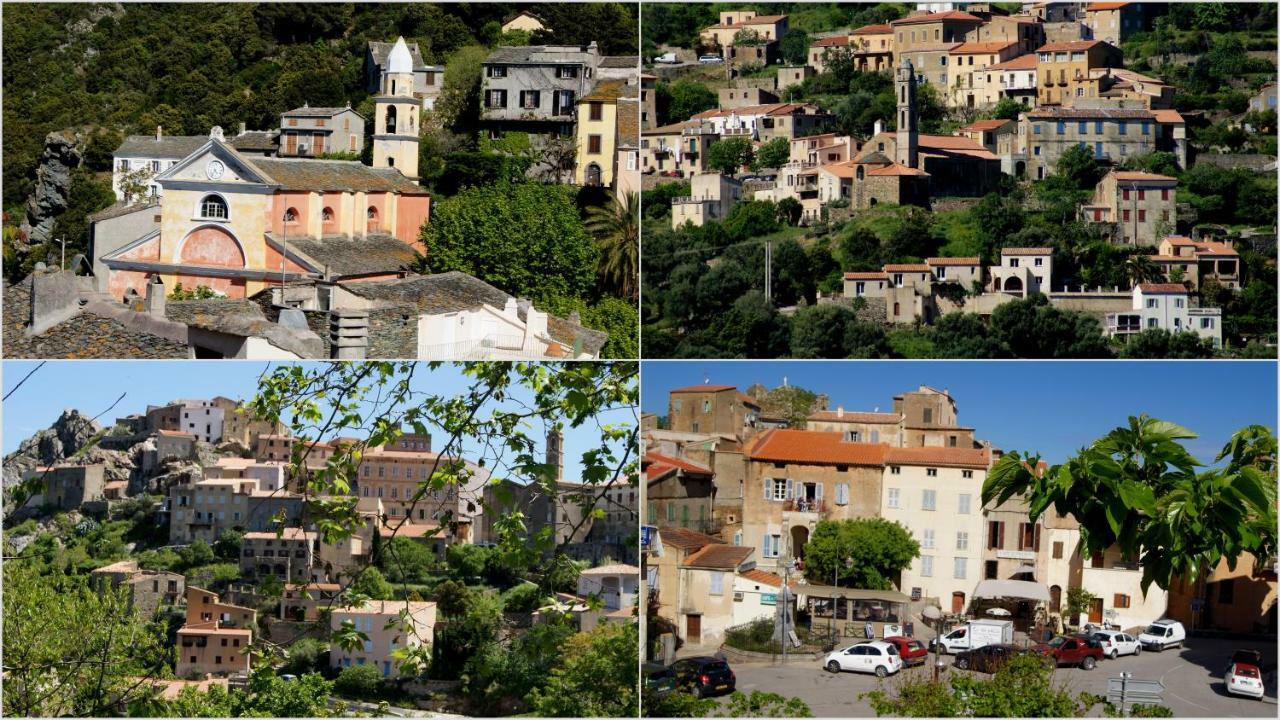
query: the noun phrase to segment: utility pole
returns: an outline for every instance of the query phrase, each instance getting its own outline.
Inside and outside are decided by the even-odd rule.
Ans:
[[[61,245],[61,251],[60,270],[65,270],[65,250],[66,240],[65,236],[61,238],[60,237],[59,241]]]
[[[784,573],[784,581],[781,590],[782,616],[782,628],[781,637],[783,665],[785,665],[787,660],[787,647],[789,638],[787,628],[787,617],[788,613],[787,596],[787,592],[789,585],[789,576],[792,562],[789,558],[783,565]]]
[[[772,254],[771,241],[766,241],[765,248],[765,264],[764,293],[767,302],[771,302],[772,294],[771,271]]]

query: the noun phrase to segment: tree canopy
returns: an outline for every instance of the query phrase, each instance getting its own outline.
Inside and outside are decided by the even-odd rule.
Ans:
[[[805,547],[805,572],[807,577],[825,584],[837,578],[841,586],[854,588],[879,590],[892,588],[894,579],[919,556],[920,546],[909,530],[895,522],[881,518],[862,518],[852,520],[819,522]]]

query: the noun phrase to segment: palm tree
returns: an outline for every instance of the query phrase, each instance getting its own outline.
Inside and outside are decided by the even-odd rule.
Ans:
[[[1155,264],[1149,255],[1141,254],[1132,254],[1125,262],[1125,270],[1126,274],[1133,285],[1163,279],[1163,273]]]
[[[585,228],[594,236],[601,252],[598,268],[599,280],[603,286],[622,297],[633,300],[638,299],[639,222],[637,197],[635,193],[628,193],[620,199],[611,195],[604,206],[590,206],[586,212]]]

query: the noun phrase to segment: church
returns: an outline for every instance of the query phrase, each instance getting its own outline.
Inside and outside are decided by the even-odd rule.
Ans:
[[[402,37],[389,52],[375,98],[372,166],[357,161],[260,156],[241,151],[215,126],[204,143],[152,179],[161,191],[148,201],[116,205],[92,216],[92,258],[98,290],[120,300],[133,293],[143,294],[156,277],[170,292],[179,284],[188,291],[201,285],[229,298],[246,298],[272,285],[310,278],[334,278],[329,255],[344,257],[339,279],[367,281],[404,278],[416,252],[425,252],[417,236],[430,215],[432,197],[417,184],[421,101],[414,94],[414,60]]]

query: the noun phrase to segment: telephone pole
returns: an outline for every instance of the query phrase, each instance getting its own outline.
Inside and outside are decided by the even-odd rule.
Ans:
[[[772,252],[772,241],[766,241],[765,248],[765,262],[764,293],[767,302],[771,302],[772,294],[771,272]]]

